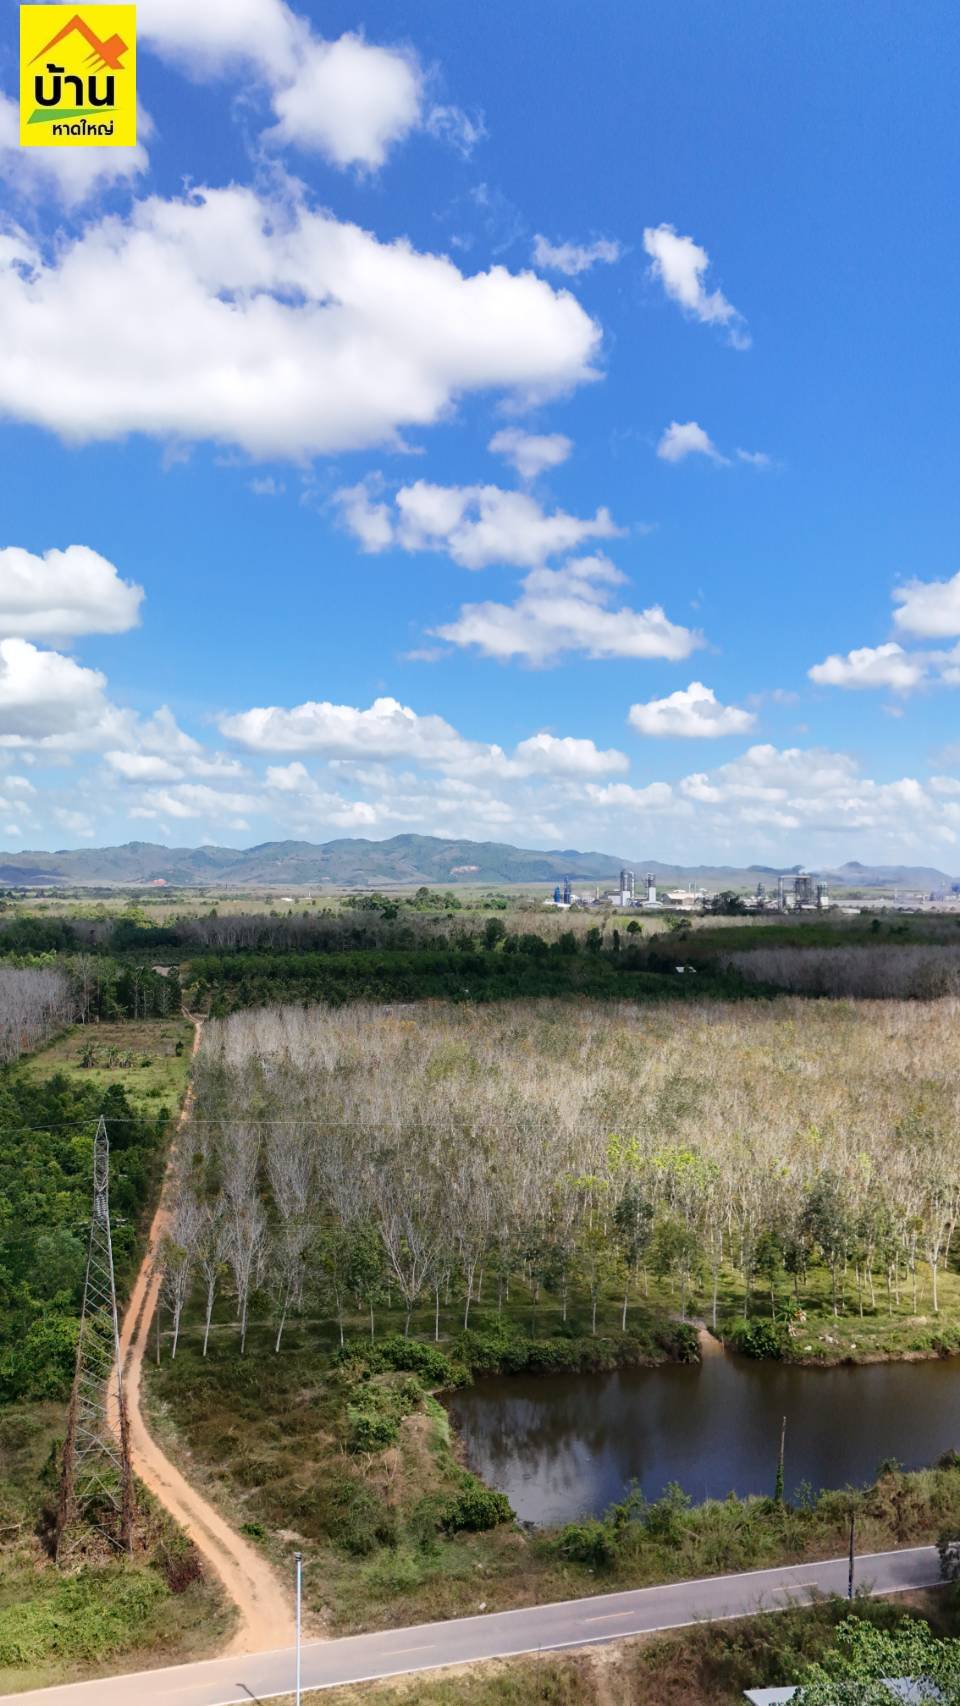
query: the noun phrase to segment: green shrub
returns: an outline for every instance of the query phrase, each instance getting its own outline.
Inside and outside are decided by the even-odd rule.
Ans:
[[[643,1525],[649,1535],[661,1540],[675,1542],[682,1534],[686,1518],[691,1508],[691,1499],[674,1481],[666,1486],[660,1498],[646,1506],[642,1517]]]
[[[567,1524],[560,1530],[556,1540],[557,1551],[563,1559],[597,1568],[610,1567],[617,1555],[616,1540],[609,1526],[601,1520],[587,1520],[582,1522]]]
[[[701,1359],[699,1336],[697,1329],[688,1322],[676,1322],[669,1328],[660,1329],[657,1334],[657,1343],[676,1360],[682,1363],[698,1363]]]
[[[514,1519],[514,1513],[505,1494],[484,1487],[480,1482],[474,1481],[446,1504],[441,1515],[441,1525],[447,1533],[451,1533],[463,1530],[474,1532],[486,1531]]]
[[[463,1330],[454,1341],[454,1354],[474,1375],[497,1372],[506,1367],[505,1357],[522,1355],[525,1342],[522,1335],[501,1326],[491,1330]]]
[[[396,1442],[399,1432],[399,1421],[386,1405],[376,1401],[347,1406],[347,1448],[354,1452],[366,1452],[379,1451]],[[374,1388],[370,1398],[376,1397]]]
[[[58,1579],[52,1592],[28,1602],[8,1605],[0,1609],[0,1667],[33,1668],[56,1659],[71,1661],[97,1659],[139,1644],[168,1591],[159,1575],[143,1570],[119,1566],[102,1569],[84,1569],[74,1577]]]
[[[319,1521],[317,1525],[333,1543],[354,1556],[369,1556],[379,1546],[395,1546],[397,1537],[394,1518],[373,1491],[349,1475],[340,1474],[335,1482],[329,1483],[321,1490],[316,1502]]]
[[[769,1321],[758,1320],[738,1324],[731,1334],[733,1346],[739,1352],[752,1358],[779,1360],[783,1355],[783,1343],[780,1332],[776,1326]]]
[[[334,1353],[332,1359],[334,1366],[358,1371],[362,1368],[374,1373],[390,1370],[411,1372],[420,1375],[426,1385],[452,1387],[464,1384],[467,1377],[463,1368],[458,1366],[436,1346],[416,1339],[405,1339],[397,1333],[374,1343],[365,1339],[351,1339]]]

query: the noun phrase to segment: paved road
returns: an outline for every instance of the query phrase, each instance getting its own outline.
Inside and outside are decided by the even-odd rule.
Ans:
[[[846,1594],[848,1562],[842,1559],[634,1590],[305,1645],[303,1651],[303,1688],[324,1688],[498,1657],[591,1644],[700,1621],[782,1609],[808,1600],[811,1592]],[[0,1706],[29,1699],[45,1706],[220,1706],[265,1701],[293,1690],[293,1652],[290,1648],[243,1657],[231,1656],[173,1668],[1,1697]],[[930,1546],[863,1556],[856,1561],[856,1585],[877,1594],[934,1586],[940,1581],[937,1550]]]

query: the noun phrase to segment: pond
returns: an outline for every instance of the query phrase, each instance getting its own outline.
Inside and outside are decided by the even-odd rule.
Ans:
[[[507,1376],[484,1379],[448,1399],[448,1410],[463,1442],[469,1466],[490,1485],[505,1492],[520,1519],[545,1526],[603,1512],[634,1479],[652,1499],[674,1480],[694,1499],[773,1492],[782,1417],[787,1415],[786,1490],[789,1498],[804,1481],[815,1490],[869,1481],[882,1460],[895,1457],[906,1467],[928,1466],[950,1447],[960,1448],[960,1359],[814,1369],[713,1354],[699,1366],[668,1365],[599,1375]]]

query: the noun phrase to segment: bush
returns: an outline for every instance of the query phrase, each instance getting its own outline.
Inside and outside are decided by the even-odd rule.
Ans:
[[[779,1360],[783,1357],[783,1343],[779,1330],[771,1322],[760,1320],[740,1324],[732,1331],[731,1338],[735,1349],[743,1354],[756,1359],[766,1359]]]
[[[450,1387],[464,1385],[466,1378],[464,1369],[458,1366],[436,1346],[414,1339],[405,1339],[400,1335],[391,1335],[377,1342],[361,1339],[351,1339],[333,1353],[333,1365],[358,1371],[362,1367],[373,1374],[390,1370],[416,1373],[430,1386]]]
[[[648,1534],[658,1539],[671,1542],[679,1540],[685,1524],[685,1519],[691,1508],[691,1499],[674,1481],[666,1486],[660,1498],[647,1506],[643,1513],[643,1524]]]
[[[146,1570],[118,1568],[83,1570],[74,1577],[58,1579],[51,1593],[27,1603],[11,1604],[0,1610],[0,1667],[31,1668],[56,1660],[67,1661],[96,1659],[136,1646],[143,1638],[145,1627],[151,1627],[167,1592],[159,1575]]]
[[[387,1413],[375,1407],[349,1406],[347,1410],[348,1433],[347,1438],[348,1449],[354,1452],[381,1450],[397,1441],[399,1430],[397,1421]]]
[[[521,1336],[503,1327],[487,1331],[465,1330],[458,1335],[454,1342],[455,1355],[474,1375],[497,1372],[505,1367],[505,1357],[510,1353],[522,1355],[525,1342]]]
[[[701,1359],[699,1336],[696,1328],[690,1322],[678,1322],[658,1329],[655,1336],[657,1345],[675,1360],[682,1363],[698,1363]]]
[[[335,1482],[329,1483],[320,1490],[317,1500],[319,1521],[318,1526],[333,1543],[355,1556],[368,1556],[379,1546],[392,1546],[396,1544],[396,1530],[393,1517],[373,1491],[349,1475],[340,1474]]]
[[[514,1513],[505,1494],[484,1487],[480,1482],[471,1482],[460,1494],[445,1505],[441,1517],[441,1526],[448,1533],[462,1531],[479,1532],[488,1530],[514,1519]]]
[[[604,1522],[597,1520],[588,1520],[580,1523],[571,1523],[564,1526],[557,1536],[556,1545],[560,1556],[569,1561],[600,1568],[609,1567],[615,1560],[617,1553],[616,1541],[610,1527]]]

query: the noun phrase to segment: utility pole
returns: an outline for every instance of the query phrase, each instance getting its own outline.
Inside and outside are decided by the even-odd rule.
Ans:
[[[855,1512],[851,1507],[850,1518],[849,1552],[848,1587],[848,1599],[852,1601],[854,1594],[855,1534]]]
[[[783,1504],[784,1492],[785,1444],[787,1419],[785,1414],[782,1419],[778,1465],[776,1478],[774,1499],[777,1504]]]
[[[101,1116],[94,1139],[92,1208],[86,1272],[74,1376],[63,1454],[57,1524],[57,1559],[60,1563],[84,1545],[85,1530],[97,1531],[115,1550],[131,1553],[134,1515],[134,1493],[129,1451],[128,1422],[122,1383],[116,1292],[109,1211],[109,1141],[105,1119]],[[115,1431],[110,1413],[115,1406]]]
[[[302,1554],[298,1551],[295,1555],[296,1575],[296,1674],[295,1697],[296,1706],[301,1706],[301,1642],[302,1620]]]

